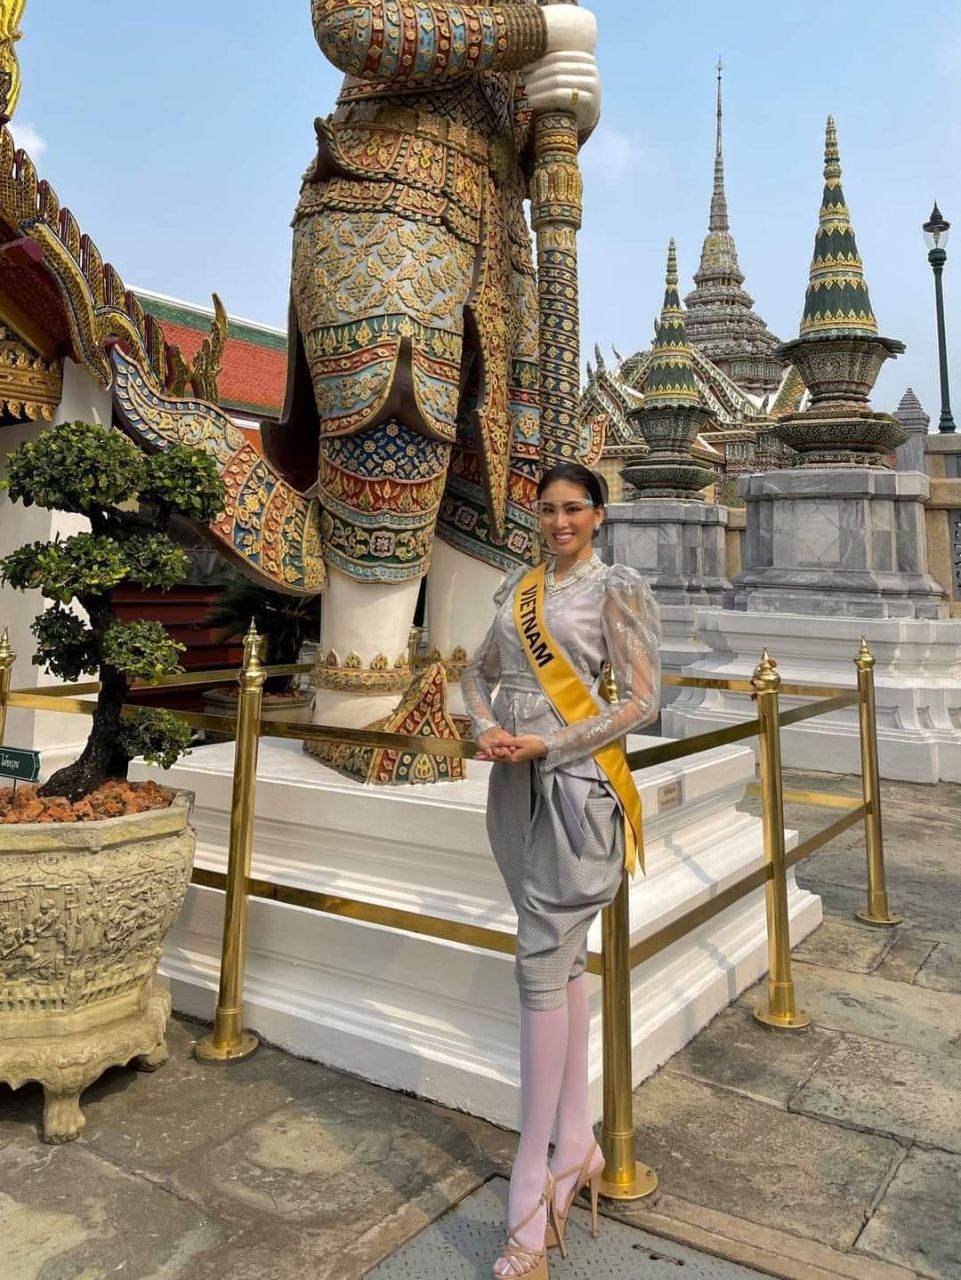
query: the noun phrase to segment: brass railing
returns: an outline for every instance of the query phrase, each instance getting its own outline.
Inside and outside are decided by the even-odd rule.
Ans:
[[[759,1023],[773,1030],[800,1030],[810,1024],[809,1015],[797,1009],[791,968],[787,889],[788,870],[857,822],[864,822],[867,855],[867,906],[856,913],[865,923],[889,927],[900,920],[889,911],[885,879],[874,691],[874,659],[863,637],[855,661],[858,683],[855,689],[783,682],[766,648],[752,679],[663,676],[666,685],[747,693],[757,702],[757,716],[745,722],[626,754],[632,771],[690,756],[758,735],[760,782],[747,789],[761,800],[765,864],[631,946],[628,877],[602,916],[602,951],[588,953],[587,971],[602,977],[603,1003],[604,1195],[627,1201],[648,1195],[658,1186],[655,1172],[636,1160],[632,1106],[631,971],[759,888],[765,887],[769,967],[767,1004],[753,1014]],[[307,665],[263,667],[259,639],[252,626],[245,640],[243,667],[165,677],[159,684],[168,688],[239,681],[237,718],[175,710],[187,724],[236,736],[227,873],[196,868],[194,884],[226,891],[219,989],[213,1030],[196,1045],[197,1057],[209,1061],[241,1060],[255,1051],[259,1042],[242,1024],[248,901],[255,896],[332,915],[502,953],[514,953],[515,937],[499,930],[251,877],[258,747],[261,736],[384,747],[438,756],[473,758],[479,749],[471,742],[263,720],[262,691],[267,676],[308,673]],[[786,727],[854,704],[858,706],[863,795],[861,801],[829,792],[783,789],[779,732]],[[93,715],[97,682],[11,691],[11,669],[15,659],[5,635],[0,640],[0,745],[8,707]],[[788,852],[784,846],[784,801],[844,810],[841,816]],[[787,711],[779,709],[781,695],[815,700]]]

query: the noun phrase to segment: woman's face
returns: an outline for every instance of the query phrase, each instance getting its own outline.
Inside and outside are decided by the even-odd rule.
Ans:
[[[553,554],[576,558],[590,545],[595,532],[603,520],[603,508],[594,507],[589,495],[582,486],[567,480],[558,480],[551,483],[541,494],[538,507],[542,541]]]

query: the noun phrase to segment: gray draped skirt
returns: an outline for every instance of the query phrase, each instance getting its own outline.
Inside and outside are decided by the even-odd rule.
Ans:
[[[621,882],[624,856],[623,825],[619,802],[591,758],[562,770],[541,770],[535,761],[526,766],[494,763],[490,775],[486,825],[493,853],[518,916],[516,972],[522,1006],[545,1011],[559,1007],[566,1001],[566,984],[585,970],[588,932],[598,912],[612,901]]]

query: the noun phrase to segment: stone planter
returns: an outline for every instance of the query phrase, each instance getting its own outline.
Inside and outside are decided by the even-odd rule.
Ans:
[[[28,1081],[38,1081],[44,1088],[44,1140],[54,1143],[74,1140],[84,1128],[79,1095],[110,1066],[127,1064],[152,1072],[167,1059],[165,1031],[171,1005],[169,992],[155,981],[163,941],[183,906],[191,876],[196,837],[188,822],[193,795],[179,791],[170,808],[86,823],[0,825],[0,1080],[16,1088]]]
[[[270,721],[290,721],[298,723],[310,723],[312,714],[313,695],[295,690],[280,693],[268,692],[263,693],[261,718]],[[236,718],[238,706],[238,691],[235,687],[221,688],[205,692],[203,714]],[[213,730],[204,730],[207,743],[231,741],[232,737]]]

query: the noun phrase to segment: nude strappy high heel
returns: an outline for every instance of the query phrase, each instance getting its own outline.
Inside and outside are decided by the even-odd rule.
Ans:
[[[547,1231],[551,1231],[551,1226],[555,1211],[554,1202],[555,1181],[552,1175],[548,1174],[544,1189],[538,1202],[527,1216],[520,1222],[509,1228],[507,1242],[495,1263],[504,1260],[520,1262],[524,1269],[520,1273],[508,1272],[503,1275],[492,1268],[493,1280],[549,1280],[546,1237],[544,1248],[538,1251],[526,1247],[520,1244],[516,1237],[516,1233],[522,1230],[536,1215],[543,1205],[547,1207]]]
[[[565,1241],[567,1221],[573,1202],[584,1187],[590,1186],[591,1232],[593,1238],[598,1238],[598,1199],[603,1167],[591,1172],[590,1167],[600,1149],[596,1141],[580,1165],[554,1176],[557,1183],[577,1173],[578,1176],[561,1209],[552,1199],[553,1213],[548,1214],[548,1225],[545,1241],[545,1248],[559,1247],[562,1258],[568,1257]]]

